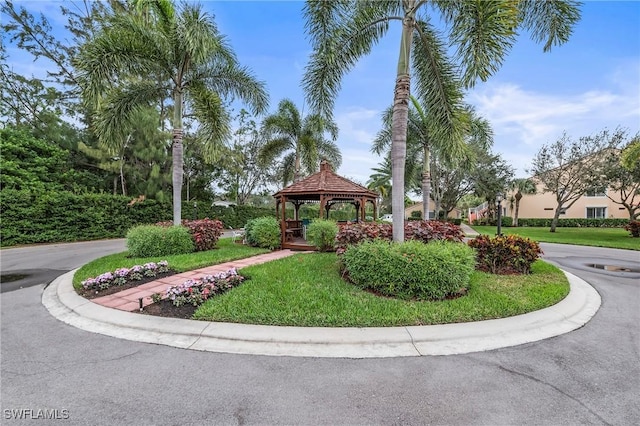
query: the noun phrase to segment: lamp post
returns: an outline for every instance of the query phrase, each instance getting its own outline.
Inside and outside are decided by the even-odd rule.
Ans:
[[[197,220],[197,203],[195,200],[193,206],[194,207],[193,220]]]
[[[497,222],[497,236],[501,236],[501,221],[502,213],[501,202],[503,198],[503,194],[501,193],[497,193],[496,196],[496,202]]]

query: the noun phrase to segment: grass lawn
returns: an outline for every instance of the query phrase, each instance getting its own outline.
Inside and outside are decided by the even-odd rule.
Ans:
[[[75,288],[79,289],[83,280],[92,277],[124,267],[130,267],[150,262],[157,262],[163,260],[167,260],[170,268],[179,272],[187,271],[212,265],[240,259],[260,254],[270,252],[266,249],[255,248],[245,245],[233,243],[230,238],[223,238],[218,241],[216,249],[207,251],[185,254],[156,257],[142,258],[128,258],[128,252],[124,252],[106,256],[95,260],[81,267],[74,275],[73,284]]]
[[[242,269],[239,273],[250,279],[240,286],[220,296],[209,300],[196,311],[194,319],[255,324],[301,326],[394,326],[439,324],[475,321],[512,316],[540,309],[554,304],[563,299],[569,292],[569,284],[563,273],[555,267],[539,260],[533,266],[531,276],[500,276],[477,272],[472,275],[469,292],[466,296],[451,300],[432,302],[405,301],[377,296],[359,289],[343,280],[340,275],[336,255],[332,253],[298,254],[284,259]]]
[[[621,228],[557,228],[555,233],[549,232],[549,227],[519,227],[515,228],[507,227],[502,227],[503,234],[516,234],[540,242],[544,242],[568,244],[626,249],[635,250],[640,250],[640,238],[632,238],[629,232]],[[494,236],[496,233],[496,226],[472,226],[478,233]]]

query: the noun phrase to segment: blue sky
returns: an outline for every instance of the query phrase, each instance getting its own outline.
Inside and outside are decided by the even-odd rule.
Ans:
[[[533,157],[542,144],[553,142],[565,131],[574,138],[621,126],[634,134],[640,131],[640,1],[586,1],[582,8],[582,18],[569,42],[544,54],[541,46],[532,42],[526,33],[521,35],[499,72],[484,83],[479,83],[467,93],[466,102],[475,106],[478,113],[490,121],[495,133],[493,149],[515,167],[517,176],[525,176]],[[282,98],[290,98],[303,109],[304,103],[301,81],[311,50],[305,34],[302,13],[303,2],[298,1],[201,1],[206,9],[214,15],[221,32],[228,37],[242,64],[251,68],[258,78],[265,82],[270,94],[272,112]],[[400,24],[393,23],[388,36],[345,77],[334,111],[334,117],[341,131],[337,142],[344,156],[339,173],[364,184],[381,158],[370,153],[371,142],[380,128],[380,114],[392,101],[399,42]],[[14,71],[40,75],[47,63],[33,63],[25,56],[10,50]],[[42,11],[55,23],[61,24],[56,1],[27,1],[22,3],[32,11]]]

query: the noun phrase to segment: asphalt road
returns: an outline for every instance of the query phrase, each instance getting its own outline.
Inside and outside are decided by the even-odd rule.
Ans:
[[[379,359],[322,359],[254,356],[206,353],[120,340],[82,331],[54,320],[40,303],[43,284],[5,293],[1,296],[1,424],[13,424],[12,418],[21,413],[34,418],[40,409],[67,419],[55,423],[81,425],[325,424],[565,425],[572,424],[638,425],[640,418],[640,274],[599,270],[584,266],[595,261],[640,268],[640,252],[544,244],[545,257],[589,282],[602,296],[602,308],[585,327],[559,337],[516,347],[457,356]],[[56,269],[62,264],[70,270],[80,258],[91,257],[88,247],[57,245],[57,263],[38,265],[43,269]],[[11,267],[25,270],[32,262],[26,254]],[[12,252],[2,251],[2,270],[5,274],[5,261]],[[32,424],[47,424],[55,421],[33,420]]]

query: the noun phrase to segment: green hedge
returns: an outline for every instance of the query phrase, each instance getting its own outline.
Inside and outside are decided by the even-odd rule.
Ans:
[[[75,194],[68,192],[39,192],[11,190],[0,190],[0,207],[2,214],[0,221],[0,237],[2,246],[21,244],[91,240],[106,238],[122,238],[131,227],[140,224],[146,224],[171,219],[171,208],[170,204],[147,200],[128,206],[132,198],[107,194]]]
[[[212,206],[211,207],[203,208],[198,207],[197,212],[200,219],[207,217],[211,219],[218,219],[223,223],[225,228],[239,228],[244,227],[249,220],[268,216],[276,217],[275,208],[267,207],[239,206],[232,207]],[[193,203],[183,203],[183,218],[189,219],[193,219]]]
[[[69,192],[48,192],[25,190],[3,189],[0,193],[0,239],[2,247],[22,244],[81,241],[109,238],[123,238],[131,227],[141,224],[149,224],[172,220],[172,205],[170,201],[162,202],[148,199],[130,205],[132,198],[120,195],[104,194],[76,194]],[[198,218],[220,219],[226,228],[241,228],[250,219],[267,216],[275,216],[275,209],[245,206],[229,207],[207,206],[203,208],[199,205],[197,211]],[[182,208],[183,219],[193,219],[194,213],[193,204],[184,202]]]
[[[590,227],[621,228],[625,226],[629,223],[629,219],[588,219],[584,218],[566,219],[561,218],[558,221],[557,227]],[[552,219],[540,219],[518,218],[518,225],[521,227],[525,226],[532,227],[550,227],[551,225]]]

